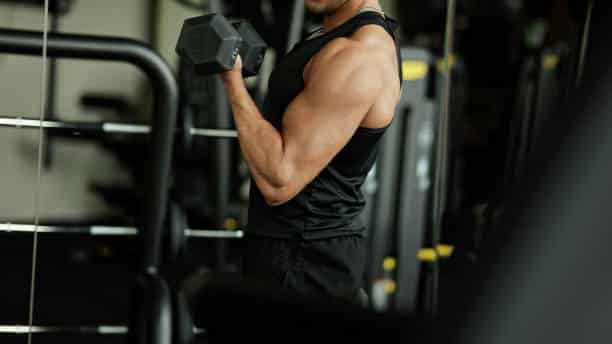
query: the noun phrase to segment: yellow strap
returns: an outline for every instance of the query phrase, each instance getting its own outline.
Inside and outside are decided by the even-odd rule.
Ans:
[[[402,63],[402,67],[403,79],[407,81],[419,80],[423,79],[427,76],[429,67],[426,62],[418,60],[404,60]]]
[[[559,56],[558,56],[554,54],[547,54],[543,56],[543,68],[546,70],[551,70],[556,68],[559,62]]]
[[[438,246],[438,253],[439,257],[444,258],[450,258],[452,255],[454,251],[454,246],[451,245],[441,244],[439,245]]]
[[[396,269],[397,263],[396,259],[392,257],[389,257],[385,258],[383,263],[383,267],[385,271],[392,271]]]
[[[437,252],[432,248],[424,248],[419,250],[417,254],[418,260],[424,262],[435,262],[441,259],[447,259],[451,257],[454,252],[454,246],[445,244],[439,244],[437,247]],[[386,257],[383,262],[383,267],[384,271],[391,272],[397,268],[397,262],[396,258],[392,257]]]
[[[392,294],[396,291],[397,285],[396,287],[396,282],[392,280],[387,280],[384,285],[384,288],[383,288],[386,294]]]
[[[429,248],[420,249],[417,255],[418,259],[423,262],[434,262],[438,260],[438,256],[434,249]]]
[[[440,259],[446,259],[451,257],[454,251],[454,246],[445,244],[441,244],[437,246],[437,252],[432,248],[424,248],[420,250],[417,255],[418,259],[423,262],[435,262]]]
[[[445,59],[442,58],[437,61],[436,66],[437,70],[441,73],[444,73],[446,69],[446,64]],[[451,70],[455,67],[457,63],[457,59],[455,55],[453,54],[452,53],[449,57],[449,66]]]
[[[238,227],[238,222],[236,219],[232,218],[226,218],[224,221],[224,229],[230,231],[235,231]]]

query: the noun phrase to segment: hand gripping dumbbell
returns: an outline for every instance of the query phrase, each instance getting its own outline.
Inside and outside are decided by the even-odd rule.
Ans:
[[[209,75],[221,73],[230,70],[234,67],[238,54],[242,59],[244,77],[257,75],[261,66],[268,46],[248,21],[231,21],[219,14],[207,14],[207,15],[190,18],[184,22],[176,48],[176,52],[187,62],[193,65],[196,72],[201,75]]]

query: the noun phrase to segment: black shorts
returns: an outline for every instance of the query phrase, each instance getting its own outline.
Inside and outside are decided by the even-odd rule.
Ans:
[[[245,278],[312,298],[332,298],[362,305],[367,302],[363,287],[366,254],[365,239],[359,236],[348,236],[329,239],[308,241],[300,240],[289,240],[260,237],[250,237],[245,239],[243,270]]]

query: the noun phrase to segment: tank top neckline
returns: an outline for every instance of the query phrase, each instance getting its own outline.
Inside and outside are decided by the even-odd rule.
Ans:
[[[377,11],[367,9],[358,13],[354,16],[348,20],[329,31],[323,32],[319,29],[307,35],[310,37],[305,40],[310,41],[319,39],[325,37],[338,31],[351,24],[356,20],[360,18],[370,16],[374,17],[378,17],[386,23],[387,17],[381,13]]]

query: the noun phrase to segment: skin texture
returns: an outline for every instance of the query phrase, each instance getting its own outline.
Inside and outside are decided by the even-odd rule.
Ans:
[[[342,7],[351,2],[348,0],[305,0],[305,5],[308,11],[314,14],[328,16],[333,15],[334,13],[339,11]]]
[[[397,73],[398,68],[394,42],[387,32],[379,26],[369,25],[361,28],[348,38],[339,38],[329,43],[311,59],[304,71],[305,88],[289,105],[284,115],[281,133],[266,121],[250,96],[240,72],[242,65],[239,58],[234,69],[221,75],[232,106],[242,152],[255,182],[269,205],[278,206],[290,201],[321,172],[349,141],[359,127],[378,128],[388,125],[391,121],[400,96],[400,83]],[[325,14],[323,31],[331,30],[356,15],[364,6],[379,7],[378,1],[350,0],[308,0],[305,5],[310,9],[319,10]]]

